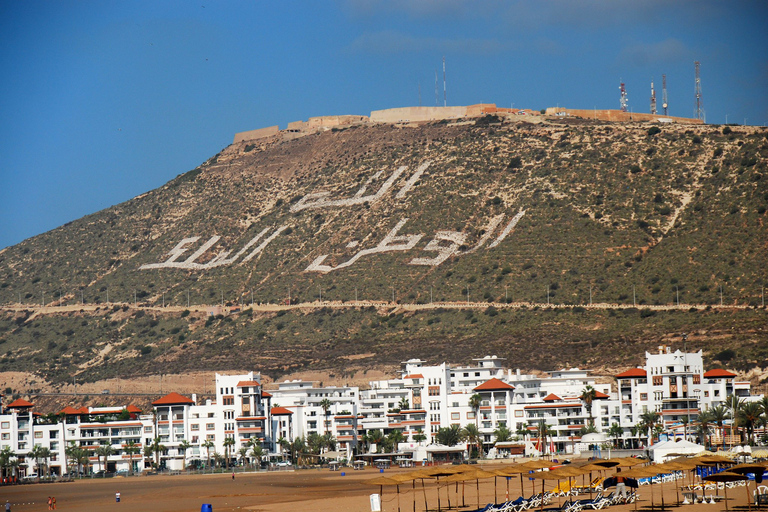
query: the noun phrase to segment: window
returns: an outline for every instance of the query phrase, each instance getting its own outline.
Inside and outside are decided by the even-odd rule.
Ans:
[[[246,394],[249,393],[249,387],[243,387],[242,389],[242,393]]]
[[[215,442],[215,435],[214,434],[210,434],[206,435],[206,441],[211,441]]]
[[[699,374],[695,374],[694,376],[693,374],[693,384],[700,384],[701,379]]]
[[[524,411],[520,410],[516,410],[515,413],[515,417],[524,417]]]
[[[9,429],[10,427],[10,422],[8,421],[3,421],[0,425],[1,428],[4,429]]]
[[[467,419],[475,419],[476,415],[477,414],[473,411],[471,411],[467,413]]]
[[[640,393],[640,400],[647,400],[648,398],[648,394],[646,393]]]
[[[460,413],[456,412],[452,412],[451,415],[451,420],[459,420],[460,418]]]
[[[52,439],[58,439],[59,432],[57,431],[50,431],[49,434],[49,438]]]
[[[213,423],[207,423],[206,425],[206,429],[209,430],[215,430],[215,424]]]
[[[2,433],[2,440],[10,440],[10,433]]]
[[[151,433],[152,431],[152,426],[145,426],[144,428],[144,432],[147,433]]]
[[[662,385],[663,383],[663,376],[653,376],[653,377],[652,381],[653,385]]]
[[[43,438],[43,432],[41,431],[37,431],[39,432],[35,432],[34,437],[35,439],[39,439]]]
[[[190,427],[191,431],[199,431],[199,424],[191,424]]]
[[[704,395],[705,397],[709,397],[709,391],[704,391]]]
[[[229,406],[234,405],[234,397],[230,397],[232,396],[228,397],[224,397],[223,400],[223,404],[224,406],[231,405]]]

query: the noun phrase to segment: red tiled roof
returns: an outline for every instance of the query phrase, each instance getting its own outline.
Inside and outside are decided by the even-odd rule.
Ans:
[[[726,370],[722,369],[713,369],[704,373],[704,378],[718,378],[722,377],[726,378],[735,377],[736,374]]]
[[[84,406],[81,406],[79,410],[81,414],[89,414],[90,412],[88,408]]]
[[[128,405],[125,409],[127,412],[132,413],[138,413],[143,412],[139,408],[133,405]]]
[[[611,397],[607,394],[603,393],[599,391],[595,391],[595,398],[601,399],[605,398],[609,398]]]
[[[562,399],[556,395],[552,393],[549,394],[549,395],[542,399],[546,402],[553,401],[558,401]]]
[[[628,370],[617,375],[616,374],[616,378],[626,378],[643,377],[647,377],[647,371],[642,368],[634,368],[629,370]]]
[[[271,410],[271,414],[274,415],[292,415],[294,412],[284,407],[281,407],[277,406],[279,407],[273,407]]]
[[[20,399],[15,400],[9,404],[8,404],[7,408],[26,408],[33,407],[34,404],[31,403],[23,399],[19,398]]]
[[[474,391],[482,391],[505,390],[509,390],[516,389],[511,385],[506,383],[497,378],[493,378],[474,388]]]
[[[247,387],[256,386],[256,387],[260,386],[260,383],[256,381],[242,381],[238,382],[237,387]]]
[[[265,391],[262,391],[262,397],[272,397],[273,395]]]
[[[77,409],[70,406],[66,406],[59,414],[72,415],[78,415],[83,414],[82,409]]]
[[[402,377],[405,379],[422,379],[425,377],[421,374],[412,374]]]
[[[172,392],[167,395],[153,402],[152,401],[152,405],[164,405],[187,404],[194,405],[194,403],[191,399],[179,394],[180,393]]]

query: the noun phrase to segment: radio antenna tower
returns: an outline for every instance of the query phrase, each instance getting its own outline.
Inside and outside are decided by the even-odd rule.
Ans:
[[[651,83],[651,89],[650,108],[650,112],[652,115],[656,115],[657,111],[657,107],[656,94],[653,81]]]
[[[665,116],[667,115],[668,105],[667,91],[666,80],[666,74],[662,74],[662,83],[663,87],[662,96],[662,103],[663,113]]]
[[[443,56],[442,65],[443,63],[443,75],[444,95],[444,106],[447,106],[447,95],[446,82],[445,61],[445,56]]]
[[[620,82],[620,94],[621,92],[620,101],[620,109],[623,113],[628,111],[628,100],[624,82]]]
[[[694,62],[695,68],[695,103],[694,118],[701,120],[705,122],[705,114],[703,108],[701,85],[700,72],[700,64],[699,60]]]

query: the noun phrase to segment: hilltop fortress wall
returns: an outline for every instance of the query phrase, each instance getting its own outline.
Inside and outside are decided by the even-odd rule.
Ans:
[[[286,130],[279,130],[278,126],[274,126],[235,134],[234,143],[263,139],[279,135],[286,139],[300,137],[321,131],[360,125],[377,123],[386,124],[405,124],[452,120],[459,121],[489,115],[516,116],[541,116],[540,112],[535,110],[515,109],[498,107],[494,104],[476,104],[467,106],[404,107],[371,111],[370,116],[358,115],[343,115],[312,117],[305,121],[295,121],[288,123]],[[638,113],[623,112],[619,110],[597,110],[554,108],[548,108],[545,115],[559,117],[575,117],[612,122],[646,122],[692,124],[705,124],[700,120],[696,119]]]
[[[671,116],[666,116],[657,114],[624,112],[619,110],[597,110],[556,108],[551,107],[546,109],[546,114],[561,117],[575,117],[605,121],[616,122],[652,122],[667,123],[690,124],[705,124],[702,120],[690,118],[686,118]]]

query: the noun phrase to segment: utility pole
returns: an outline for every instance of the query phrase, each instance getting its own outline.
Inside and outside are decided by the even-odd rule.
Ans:
[[[653,80],[651,83],[651,89],[650,108],[650,112],[652,115],[656,115],[657,111],[656,93],[655,90]]]
[[[620,88],[620,111],[627,112],[628,108],[628,99],[624,81],[621,80],[619,90]]]
[[[703,107],[700,73],[700,64],[699,60],[694,62],[695,70],[695,101],[694,118],[701,120],[705,122],[705,115]]]

